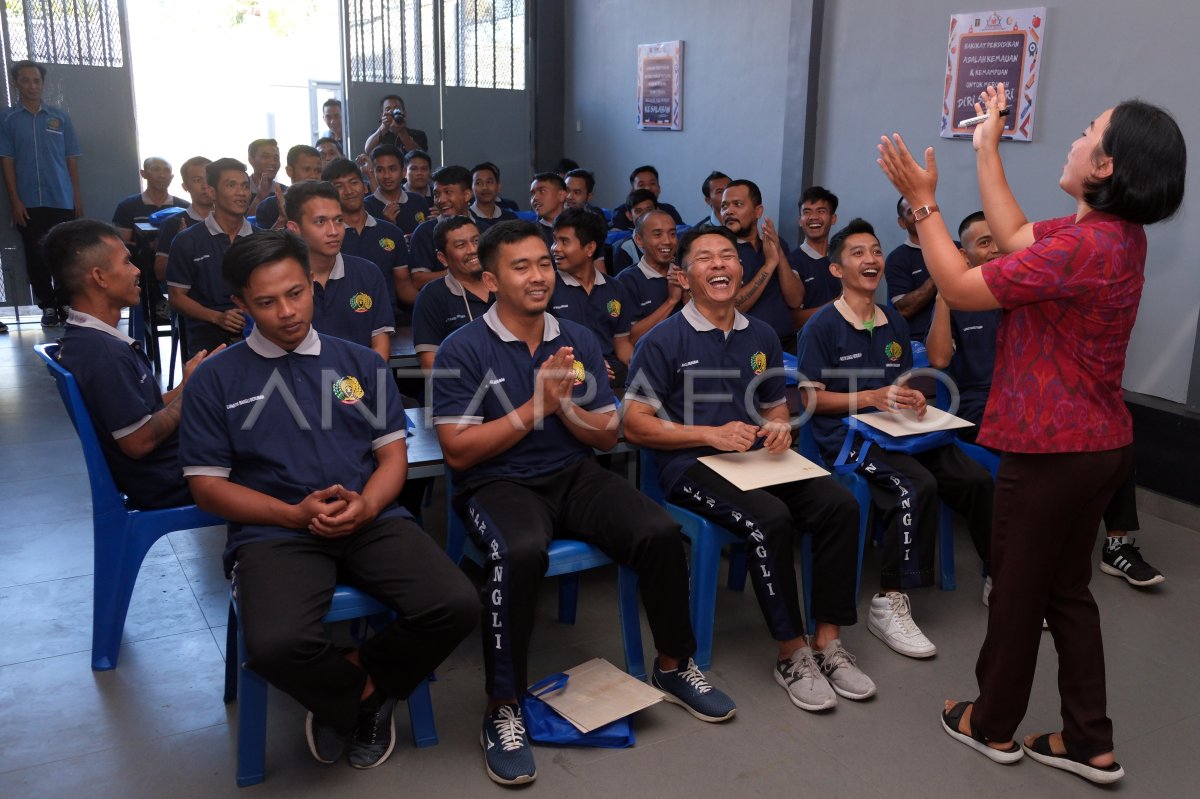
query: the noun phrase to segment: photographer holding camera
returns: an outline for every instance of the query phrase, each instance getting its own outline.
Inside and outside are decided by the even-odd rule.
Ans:
[[[377,145],[386,144],[395,146],[403,152],[415,149],[428,150],[428,138],[423,130],[409,129],[404,102],[398,95],[392,94],[384,97],[380,103],[381,119],[379,127],[367,139],[364,149],[369,154]]]

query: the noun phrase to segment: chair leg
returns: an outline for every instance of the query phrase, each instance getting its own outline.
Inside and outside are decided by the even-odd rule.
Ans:
[[[619,611],[626,662],[626,672],[637,679],[642,680],[646,678],[645,660],[642,642],[637,588],[638,578],[634,570],[625,566],[619,566],[618,574]]]
[[[436,729],[429,686],[429,680],[423,680],[413,691],[408,698],[407,703],[414,745],[419,748],[429,747],[437,745],[439,741]]]
[[[223,700],[226,705],[237,699],[238,679],[238,657],[239,653],[238,640],[238,621],[235,604],[231,599],[228,614],[225,667],[225,683]]]
[[[242,664],[241,660],[244,649],[244,639],[239,626],[237,636],[237,650],[227,655],[233,657],[238,668],[239,680],[237,758],[237,784],[241,787],[262,783],[265,778],[265,761],[267,698],[267,683],[263,678]]]
[[[576,612],[579,590],[579,573],[570,573],[559,576],[559,622],[566,624],[574,624],[576,620]]]
[[[716,593],[720,564],[720,547],[706,530],[702,529],[691,538],[691,592],[690,603],[691,619],[697,646],[694,658],[698,667],[705,670],[711,667],[715,613]]]
[[[946,591],[956,590],[956,580],[954,554],[953,512],[945,503],[941,503],[939,510],[939,545],[941,573],[941,590]]]
[[[92,666],[95,671],[111,670],[117,666],[123,630],[133,589],[146,553],[160,536],[140,536],[137,530],[126,525],[120,530],[97,535],[94,546]],[[94,522],[99,528],[108,526],[103,518]]]

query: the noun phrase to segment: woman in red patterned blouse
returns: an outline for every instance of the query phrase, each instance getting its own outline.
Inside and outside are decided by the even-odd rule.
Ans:
[[[1004,255],[977,269],[968,270],[939,214],[935,200],[937,170],[932,148],[925,150],[926,168],[919,167],[898,135],[881,141],[879,164],[914,210],[925,261],[941,295],[951,308],[969,310],[1003,309],[992,388],[978,441],[1003,452],[996,483],[988,631],[975,668],[980,692],[975,702],[946,702],[942,724],[949,734],[999,763],[1015,763],[1025,752],[1037,761],[1106,784],[1125,773],[1114,758],[1111,720],[1107,717],[1103,651],[1098,610],[1089,590],[1091,557],[1102,512],[1132,463],[1132,423],[1120,392],[1125,355],[1143,289],[1146,243],[1143,226],[1171,217],[1182,202],[1187,153],[1181,131],[1166,110],[1131,100],[1101,113],[1072,145],[1058,185],[1077,203],[1074,215],[1029,224],[1007,184],[999,153],[1006,97],[1003,84],[983,92],[976,111],[989,117],[973,134],[984,215]],[[1044,617],[1058,652],[1063,728],[1060,733],[1027,736],[1021,748],[1012,739],[1027,709]]]

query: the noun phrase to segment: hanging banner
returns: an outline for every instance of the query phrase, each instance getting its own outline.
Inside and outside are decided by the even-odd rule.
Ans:
[[[652,44],[638,45],[637,128],[644,130],[682,130],[682,40]]]
[[[1006,117],[1003,138],[1018,141],[1031,141],[1045,30],[1045,7],[1012,10],[957,14],[951,16],[947,56],[947,67],[940,132],[943,138],[971,137],[973,129],[960,123],[976,116],[975,105],[980,93],[988,86],[1004,82],[1010,114]]]

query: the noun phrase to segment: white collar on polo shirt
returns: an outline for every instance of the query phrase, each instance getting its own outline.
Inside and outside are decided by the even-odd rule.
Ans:
[[[693,301],[688,302],[681,311],[683,317],[696,331],[701,332],[717,329],[699,310]],[[747,328],[749,324],[748,318],[735,309],[733,330],[741,330]]]
[[[498,306],[494,304],[482,317],[487,325],[502,341],[511,342],[520,340],[502,323],[499,317]],[[560,335],[560,328],[557,318],[543,311],[544,322],[543,342],[551,341]]]
[[[247,345],[257,354],[264,358],[273,359],[285,356],[288,352],[262,335],[257,325],[246,338]],[[317,356],[321,354],[321,342],[316,330],[310,325],[309,332],[303,341],[297,346],[293,352],[298,355]]]
[[[91,315],[71,308],[68,313],[67,323],[79,327],[89,328],[97,330],[113,337],[126,344],[134,344],[135,340],[119,330]]]
[[[843,318],[857,330],[865,330],[866,328],[863,323],[852,310],[843,295],[838,297],[834,302],[835,307]],[[874,327],[878,328],[888,324],[887,316],[879,306],[875,304],[874,309]]]
[[[204,219],[205,227],[211,235],[218,235],[224,233],[215,218],[215,210]],[[242,224],[236,235],[242,237],[249,235],[254,231],[248,220],[243,219]]]
[[[562,279],[565,284],[570,286],[581,287],[581,283],[575,278],[563,270],[559,270],[558,274]],[[595,268],[595,285],[604,285],[607,281],[603,273],[599,270]]]

